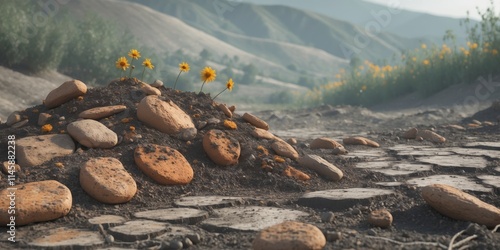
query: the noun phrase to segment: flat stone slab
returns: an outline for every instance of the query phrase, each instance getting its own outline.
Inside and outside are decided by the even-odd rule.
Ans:
[[[466,148],[455,147],[447,149],[457,154],[463,155],[474,156],[484,156],[489,157],[495,159],[500,159],[500,150],[477,149],[475,148]]]
[[[496,170],[494,171],[500,172],[500,167],[498,167],[494,169]]]
[[[120,225],[126,222],[126,220],[124,217],[115,215],[103,215],[95,217],[89,219],[88,222],[93,225],[103,225],[104,228],[114,227],[115,226]]]
[[[175,206],[188,207],[207,207],[218,208],[235,206],[243,203],[243,197],[216,196],[186,196],[188,197],[183,197],[174,201]]]
[[[493,149],[500,150],[500,142],[472,142],[464,145],[466,147],[474,147],[489,148]]]
[[[70,229],[62,227],[49,231],[48,235],[38,238],[27,244],[30,246],[35,247],[57,249],[85,249],[93,247],[97,247],[103,245],[105,241],[99,232],[95,231],[90,231],[74,229]]]
[[[463,190],[467,190],[479,192],[490,192],[493,190],[475,182],[475,181],[468,178],[464,176],[452,175],[432,175],[434,176],[424,177],[425,178],[420,177],[408,180],[407,183],[412,185],[416,185],[420,187],[427,186],[433,184],[444,184]]]
[[[404,184],[403,182],[376,182],[375,184],[379,186],[386,187],[396,187],[400,186]]]
[[[122,241],[131,242],[138,240],[144,240],[149,239],[155,237],[164,233],[168,230],[167,224],[165,223],[148,220],[132,220],[134,221],[129,221],[122,225],[110,228],[109,233],[113,235],[115,239]]]
[[[196,233],[192,230],[186,227],[173,225],[168,225],[167,232],[163,234],[158,236],[155,238],[156,240],[165,241],[170,241],[176,238],[179,238],[179,236],[184,237],[187,235],[195,234]]]
[[[358,204],[365,205],[369,205],[372,200],[378,198],[382,198],[394,194],[394,191],[382,189],[368,188],[351,188],[349,189],[336,189],[312,192],[304,194],[298,201],[299,204],[315,208],[325,208],[330,209],[334,211],[341,211]]]
[[[407,162],[382,161],[381,161],[374,162],[361,162],[356,164],[356,168],[367,169],[373,172],[378,172],[388,176],[410,175],[410,174],[419,172],[428,171],[432,170],[432,166],[427,164],[414,164]]]
[[[299,219],[297,218],[301,217],[310,215],[301,211],[271,207],[247,206],[249,207],[239,207],[223,208],[214,210],[215,218],[209,218],[202,223],[202,227],[208,230],[217,232],[238,231],[251,231],[249,232],[259,231],[263,229],[286,221]]]
[[[487,167],[487,160],[482,157],[473,156],[453,155],[447,156],[441,156],[419,157],[418,156],[417,161],[424,163],[433,164],[444,167],[472,168],[481,169]]]
[[[354,158],[356,157],[361,158],[365,158],[368,160],[374,160],[389,156],[388,155],[384,150],[365,150],[363,151],[349,151],[349,154],[345,155],[342,155],[342,157],[347,158]]]
[[[207,218],[208,218],[208,212],[201,210],[190,208],[167,208],[165,209],[161,209],[144,211],[135,213],[134,216],[139,218],[174,223],[183,223],[194,224]]]
[[[489,185],[493,186],[497,188],[500,188],[500,176],[484,175],[479,175],[481,176],[476,176],[480,179],[481,179],[483,183]]]
[[[402,145],[398,145],[388,148],[389,150],[396,151],[398,155],[407,156],[425,156],[444,155],[451,155],[454,153],[452,152],[446,151],[441,148],[437,148],[428,146],[408,145],[400,144]]]
[[[17,156],[18,164],[22,167],[29,167],[39,165],[56,157],[72,154],[75,149],[75,145],[71,137],[66,134],[53,134],[49,135],[34,136],[22,138],[16,141],[17,151]]]

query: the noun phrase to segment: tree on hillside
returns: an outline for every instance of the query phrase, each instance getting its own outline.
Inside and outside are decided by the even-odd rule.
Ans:
[[[244,84],[251,84],[255,82],[256,81],[256,77],[258,73],[258,71],[257,67],[251,63],[245,66],[244,66],[242,70],[243,70],[244,74],[241,80],[241,83]]]
[[[204,63],[209,60],[212,56],[211,52],[206,49],[203,49],[200,53],[199,55],[202,62]]]

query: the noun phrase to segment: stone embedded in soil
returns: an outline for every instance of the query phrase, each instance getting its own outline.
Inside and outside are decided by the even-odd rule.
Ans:
[[[416,137],[418,138],[419,137],[423,138],[425,140],[430,141],[436,143],[442,143],[446,142],[446,138],[432,131],[428,130],[419,130],[417,133]]]
[[[94,217],[89,219],[88,222],[92,225],[102,225],[104,229],[106,229],[110,227],[112,227],[123,224],[127,221],[124,217],[116,215],[99,215],[101,216]]]
[[[500,142],[472,142],[464,145],[464,147],[476,147],[489,149],[496,150],[500,150]]]
[[[284,175],[288,177],[294,178],[298,180],[305,181],[310,180],[310,176],[299,170],[291,166],[287,166],[283,172],[283,176]]]
[[[361,169],[365,169],[369,170],[373,172],[378,172],[388,176],[409,175],[414,173],[428,171],[432,170],[432,165],[424,164],[415,164],[407,162],[387,161],[376,161],[372,162],[362,162],[356,163],[356,167]]]
[[[243,197],[217,196],[187,196],[178,199],[174,201],[174,205],[182,207],[209,207],[213,208],[228,207],[243,203]]]
[[[500,189],[500,176],[486,175],[480,175],[476,177],[478,178],[485,184],[493,186],[498,189]],[[495,169],[499,172],[500,172],[500,168]]]
[[[372,226],[383,228],[387,228],[391,226],[393,221],[393,217],[391,213],[386,209],[379,209],[381,210],[376,210],[371,212],[369,215],[367,220],[369,224],[374,225]]]
[[[190,117],[172,101],[162,101],[156,96],[147,96],[141,100],[137,108],[137,116],[140,121],[151,127],[156,129],[161,132],[166,133],[171,135],[176,134],[187,128],[195,128],[195,127]]]
[[[295,160],[299,158],[299,155],[297,151],[291,145],[284,141],[280,139],[275,141],[271,144],[271,148],[274,150],[277,155],[293,159]]]
[[[319,208],[326,208],[335,211],[341,211],[356,205],[369,205],[373,199],[382,199],[389,195],[393,195],[394,191],[382,189],[368,188],[351,188],[347,189],[336,189],[312,192],[304,194],[298,201],[298,203],[308,207]]]
[[[27,119],[25,119],[12,125],[11,127],[16,129],[19,128],[20,128],[28,124],[29,120]]]
[[[469,148],[454,147],[446,149],[457,154],[463,155],[474,156],[486,156],[490,158],[496,159],[500,159],[500,150],[490,149],[485,149]]]
[[[156,240],[164,242],[175,240],[181,238],[188,238],[185,236],[190,235],[194,235],[195,233],[194,231],[189,228],[183,226],[173,225],[167,225],[168,228],[166,233],[160,235],[154,238]]]
[[[195,224],[207,218],[208,218],[208,212],[203,210],[196,209],[190,208],[168,208],[164,209],[161,209],[144,211],[135,213],[134,216],[138,218],[159,221],[174,223],[178,223]]]
[[[380,145],[376,142],[372,140],[368,139],[364,137],[356,136],[358,137],[351,137],[345,138],[343,139],[343,143],[346,145],[364,145],[372,147],[380,147]]]
[[[397,147],[399,148],[394,150],[397,152],[397,155],[406,156],[444,156],[453,155],[454,153],[450,151],[445,150],[444,148],[418,147],[413,146],[405,145],[407,147]],[[394,149],[390,148],[388,149],[392,150]]]
[[[339,148],[335,148],[332,150],[332,154],[337,155],[347,155],[349,152],[343,147],[337,147]]]
[[[264,129],[265,130],[269,130],[269,125],[264,121],[256,116],[249,113],[244,113],[242,117],[245,121],[249,123],[258,128]]]
[[[93,158],[84,163],[80,170],[80,177],[79,175],[80,184],[87,194],[88,194],[93,198],[103,203],[110,204],[116,204],[128,202],[133,198],[137,191],[137,186],[135,181],[131,175],[126,171],[121,162],[117,159],[109,157],[102,157],[100,158]]]
[[[216,164],[220,166],[228,166],[237,164],[240,156],[241,150],[239,142],[234,138],[230,134],[220,130],[211,130],[206,132],[203,138],[203,148],[205,152],[212,161]]]
[[[38,238],[28,243],[29,246],[34,248],[57,249],[81,249],[94,248],[103,245],[105,242],[103,238],[99,232],[83,230],[75,229],[71,229],[62,227],[49,231],[48,234]]]
[[[22,138],[16,141],[16,157],[19,165],[24,168],[39,165],[56,157],[68,155],[73,153],[75,149],[75,144],[69,135],[65,134],[53,134],[49,135],[34,136]]]
[[[127,109],[128,108],[124,105],[116,105],[112,106],[98,107],[86,110],[82,112],[78,115],[80,118],[87,119],[92,119],[97,120],[108,117],[121,112]]]
[[[167,146],[164,146],[152,144],[148,144],[144,145],[141,145],[136,148],[134,154],[134,160],[140,170],[155,181],[162,185],[185,185],[191,182],[194,176],[194,172],[190,164],[182,154],[176,150]]]
[[[8,117],[6,121],[6,125],[9,126],[11,126],[15,124],[16,123],[20,122],[22,118],[20,113],[17,111],[13,111]]]
[[[453,187],[442,184],[434,184],[422,188],[422,196],[428,204],[442,214],[457,220],[469,221],[488,226],[489,227],[493,227],[500,224],[500,209],[490,204],[484,202],[473,196]]]
[[[288,221],[266,228],[258,233],[253,242],[252,249],[255,250],[266,250],[270,249],[277,250],[284,250],[295,249],[300,250],[315,250],[322,249],[326,244],[326,238],[320,229],[313,225],[303,223],[294,221]]]
[[[299,165],[305,168],[308,168],[313,170],[319,174],[324,178],[335,181],[339,181],[343,176],[343,172],[338,168],[336,166],[317,155],[305,155],[298,158]]]
[[[41,113],[39,114],[38,123],[36,123],[40,126],[42,126],[48,123],[46,122],[53,116],[47,113]]]
[[[68,134],[81,144],[86,147],[91,148],[110,148],[115,146],[118,142],[118,138],[116,133],[107,127],[103,124],[97,121],[89,119],[79,120],[68,124],[67,128]]]
[[[405,139],[416,139],[418,131],[418,129],[416,128],[412,128],[406,131],[405,132],[401,137]]]
[[[249,207],[234,207],[217,209],[213,211],[215,216],[204,221],[203,221],[201,226],[207,230],[219,232],[236,231],[258,231],[273,225],[290,220],[295,220],[301,217],[310,215],[301,211],[271,207],[247,206]]]
[[[218,104],[218,106],[217,106],[219,110],[221,110],[226,116],[230,118],[232,117],[232,113],[226,105],[221,103],[222,104]]]
[[[454,124],[451,124],[445,127],[457,130],[465,131],[467,129],[462,126]]]
[[[72,195],[69,189],[64,185],[54,180],[47,180],[45,181],[33,182],[25,184],[21,184],[10,187],[10,189],[4,189],[0,191],[0,197],[6,197],[0,200],[0,224],[5,225],[10,222],[10,216],[15,216],[15,222],[17,226],[24,225],[35,222],[43,222],[53,220],[65,216],[71,210],[72,204]],[[8,214],[10,200],[8,197],[15,197],[16,215]],[[15,196],[12,196],[13,192]]]
[[[255,137],[260,139],[264,139],[271,140],[275,138],[275,135],[268,131],[260,128],[255,127],[253,131],[250,133]]]
[[[322,137],[324,138],[317,138],[313,140],[310,144],[310,148],[313,149],[330,149],[341,148],[344,146],[332,139]]]
[[[416,160],[423,163],[434,164],[443,167],[469,168],[483,169],[487,166],[488,162],[485,158],[481,157],[468,156],[458,155],[450,155],[448,156],[440,156],[418,157]]]
[[[412,185],[416,185],[422,187],[430,185],[439,183],[440,184],[444,184],[463,190],[467,190],[479,192],[490,192],[493,190],[490,188],[488,188],[467,177],[463,176],[455,175],[433,175],[426,177],[419,177],[407,180],[406,183]]]
[[[158,89],[148,84],[144,83],[140,83],[140,87],[141,91],[145,93],[147,95],[152,95],[159,96],[161,95],[161,91]]]
[[[57,88],[53,90],[49,93],[45,99],[44,104],[47,108],[54,108],[63,104],[67,102],[76,97],[86,94],[87,90],[87,86],[82,82],[78,80],[71,80],[64,83]]]
[[[132,220],[134,221],[129,221],[122,225],[117,226],[109,228],[109,233],[114,236],[118,240],[128,242],[132,242],[140,240],[145,240],[153,238],[167,232],[168,228],[168,224],[166,223],[148,220]]]
[[[158,88],[164,85],[163,81],[157,79],[150,85],[153,87]]]

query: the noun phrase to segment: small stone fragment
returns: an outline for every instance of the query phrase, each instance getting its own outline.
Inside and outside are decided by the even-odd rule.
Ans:
[[[334,165],[317,155],[304,155],[298,159],[299,164],[303,167],[311,169],[315,171],[325,178],[329,180],[338,181],[343,178],[343,172]]]
[[[244,114],[242,117],[244,120],[256,127],[259,128],[266,130],[269,130],[269,126],[266,122],[259,118],[249,113],[244,113]]]
[[[416,128],[412,128],[408,130],[402,135],[402,138],[407,139],[416,139],[418,131],[418,129]]]
[[[310,178],[310,176],[301,171],[294,168],[290,166],[287,166],[283,172],[283,173],[285,176],[294,178],[298,180],[305,181],[309,180]]]
[[[79,117],[85,119],[92,119],[97,120],[108,117],[117,113],[119,113],[127,109],[128,108],[124,105],[116,105],[114,106],[98,107],[90,109],[84,111],[79,114]]]
[[[151,85],[144,83],[140,83],[140,87],[141,91],[145,93],[147,95],[152,95],[159,96],[161,95],[161,91],[160,90],[156,88],[151,86]]]
[[[296,160],[297,159],[299,158],[299,154],[298,153],[291,145],[286,142],[282,140],[277,140],[271,144],[271,148],[275,151],[277,155],[285,157]]]
[[[297,143],[297,139],[294,138],[290,138],[287,140],[287,144],[288,143],[293,146],[294,144],[295,146],[298,142]]]
[[[157,79],[150,85],[153,87],[158,88],[164,85],[163,81]]]
[[[315,138],[310,144],[310,148],[313,149],[333,149],[343,147],[343,145],[339,143],[332,139],[328,138]]]
[[[368,217],[368,223],[376,227],[385,228],[391,227],[393,219],[392,215],[388,210],[384,209],[379,209],[381,210],[376,210],[371,212]]]
[[[10,162],[6,161],[4,162],[3,162],[1,171],[5,174],[8,175],[9,175],[9,170],[10,172],[15,171],[13,172],[17,173],[21,172],[21,166],[17,164],[10,164],[8,163]]]
[[[47,96],[43,104],[48,108],[54,108],[63,104],[69,101],[74,98],[86,94],[87,90],[87,86],[82,82],[78,80],[71,80],[64,83],[57,88],[51,91]]]
[[[437,143],[442,143],[446,142],[446,139],[442,136],[432,131],[428,130],[424,130],[422,131],[418,131],[417,136],[422,138],[425,140],[431,141]]]
[[[325,223],[332,223],[334,221],[335,217],[334,213],[332,212],[324,212],[320,214],[321,218],[321,221]]]
[[[16,123],[11,126],[13,128],[20,128],[26,125],[27,123],[28,125],[29,120],[27,119],[25,119],[21,121]]]
[[[366,138],[362,137],[351,137],[343,139],[343,143],[347,145],[365,145],[373,147],[380,147],[380,145],[376,142]]]
[[[348,151],[343,147],[337,147],[339,148],[335,148],[332,150],[332,154],[337,155],[347,155],[348,153]]]
[[[40,126],[42,126],[48,123],[46,122],[53,116],[47,113],[41,113],[39,114],[38,123],[36,123]]]
[[[161,221],[172,223],[180,223],[195,224],[203,220],[208,218],[208,212],[202,210],[191,208],[168,208],[164,209],[160,209],[144,211],[135,213],[134,216],[139,218],[152,220]]]
[[[228,117],[231,118],[233,114],[232,113],[228,108],[226,105],[221,103],[222,104],[220,104],[217,106],[219,109],[220,110]]]
[[[288,221],[267,228],[258,233],[255,239],[254,238],[252,249],[255,250],[267,250],[271,249],[276,250],[287,250],[291,249],[304,250],[317,250],[322,249],[326,244],[326,239],[320,229],[312,225],[293,221]]]
[[[81,144],[89,148],[110,148],[115,146],[118,142],[118,137],[116,133],[108,128],[100,122],[94,120],[88,119],[83,120],[79,120],[68,124],[67,128],[68,134]]]
[[[275,135],[268,131],[260,128],[255,127],[253,131],[250,133],[255,137],[261,139],[266,139],[271,140],[275,138]]]

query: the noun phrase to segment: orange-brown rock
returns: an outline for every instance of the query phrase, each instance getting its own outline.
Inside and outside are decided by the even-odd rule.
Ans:
[[[310,176],[301,171],[296,169],[296,168],[289,166],[287,166],[283,172],[283,173],[285,176],[294,178],[298,180],[306,181],[310,179]]]
[[[316,172],[325,178],[329,180],[338,181],[343,178],[343,172],[338,168],[334,165],[321,157],[317,155],[304,155],[298,159],[300,166],[314,170]]]
[[[161,95],[161,91],[158,89],[148,84],[140,82],[140,88],[142,92],[143,92],[147,95],[154,95],[159,96]]]
[[[313,149],[332,149],[336,148],[343,147],[343,145],[339,143],[332,139],[328,138],[315,138],[310,144],[310,148]]]
[[[79,176],[80,184],[87,194],[88,194],[95,199],[103,203],[110,204],[116,204],[128,202],[132,199],[137,191],[137,186],[135,181],[129,173],[125,169],[120,161],[114,158],[106,157],[99,158],[94,158],[89,160],[81,167]]]
[[[187,128],[195,128],[195,127],[190,117],[172,101],[162,101],[157,96],[151,95],[153,96],[148,96],[142,99],[137,108],[137,115],[139,120],[147,125],[156,129],[164,133],[171,134],[171,135],[176,134]]]
[[[232,137],[228,133],[218,130],[210,130],[204,135],[203,140],[203,146],[204,150],[208,156],[212,161],[218,165],[223,166],[228,166],[237,164],[241,151],[240,145],[238,141]]]
[[[303,223],[294,221],[288,221],[267,228],[259,232],[255,239],[254,238],[252,249],[255,250],[288,250],[292,249],[297,250],[321,250],[326,244],[326,238],[320,229],[313,225]]]
[[[275,138],[275,135],[268,131],[260,128],[255,127],[253,131],[251,133],[254,137],[262,139],[266,139],[271,140]]]
[[[78,80],[71,80],[64,83],[57,88],[51,91],[47,96],[43,104],[48,108],[54,108],[63,104],[67,102],[76,97],[86,94],[87,90],[87,86],[82,82]]]
[[[432,131],[428,130],[419,130],[416,136],[419,137],[423,138],[425,140],[431,141],[437,143],[442,143],[446,142],[446,138]]]
[[[244,114],[242,117],[244,120],[256,127],[259,128],[266,130],[269,130],[269,126],[266,122],[259,118],[249,113],[244,113]]]
[[[380,145],[376,142],[372,140],[363,137],[359,137],[359,136],[357,137],[350,137],[343,139],[343,143],[346,145],[364,145],[374,147],[380,147]]]
[[[297,151],[289,144],[283,140],[280,139],[275,141],[271,144],[271,147],[275,152],[278,155],[285,157],[290,158],[295,160],[299,158],[299,155]]]
[[[136,148],[134,154],[134,160],[140,170],[148,176],[160,184],[165,185],[184,185],[190,183],[194,176],[193,170],[190,164],[180,152],[167,146],[163,146],[152,144],[148,144],[144,145],[141,145]]]
[[[220,109],[218,110],[221,110],[227,117],[231,118],[233,114],[232,113],[226,105],[221,103],[220,105],[219,103],[217,107]]]
[[[387,228],[391,226],[393,221],[393,217],[391,213],[386,209],[379,209],[381,210],[376,210],[371,212],[368,217],[368,223],[376,227],[385,228]]]
[[[11,217],[15,216],[15,225],[18,226],[36,222],[43,222],[53,220],[67,215],[71,209],[72,205],[72,195],[69,189],[64,185],[54,180],[46,180],[44,181],[34,182],[12,186],[12,190],[4,189],[0,191],[0,196],[3,197],[0,201],[0,224],[5,225],[11,222]],[[16,214],[8,214],[10,199],[15,199]]]
[[[115,114],[123,111],[127,109],[128,108],[124,105],[113,105],[115,106],[98,107],[86,110],[80,113],[79,116],[80,118],[97,120],[108,117]]]
[[[490,204],[484,202],[473,196],[451,186],[442,184],[434,184],[423,187],[421,194],[424,200],[432,207],[442,214],[454,219],[473,222],[491,227],[493,227],[500,224],[500,209]]]
[[[408,130],[402,135],[402,138],[407,139],[416,139],[418,131],[418,129],[416,128],[412,128]]]
[[[47,135],[33,136],[22,138],[16,141],[16,157],[19,165],[24,168],[42,164],[43,163],[50,160],[55,157],[68,155],[73,153],[75,149],[75,145],[71,137],[66,134],[51,134]]]

